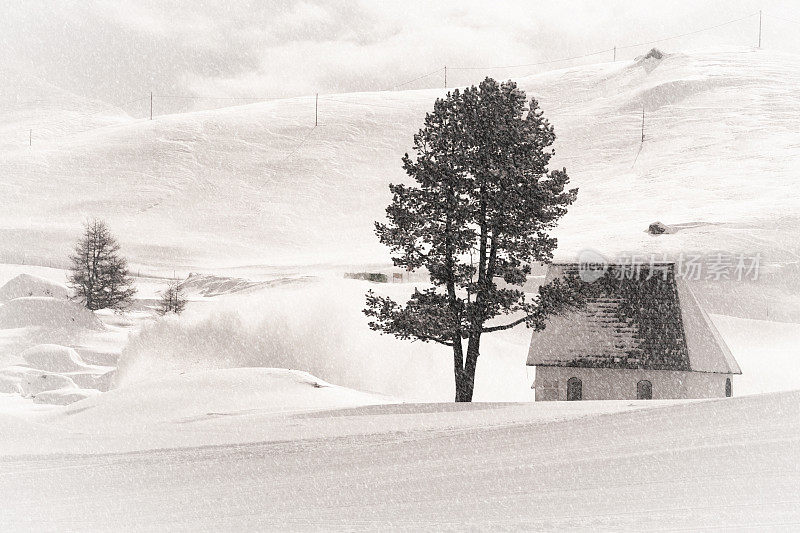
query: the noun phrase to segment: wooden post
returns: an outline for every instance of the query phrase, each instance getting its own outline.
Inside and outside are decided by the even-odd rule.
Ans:
[[[616,59],[616,51],[617,47],[615,46],[614,45],[613,52],[613,60],[615,63]]]
[[[447,68],[445,64],[444,69],[444,88],[447,88]]]
[[[758,42],[758,46],[759,50],[761,47],[761,43],[762,39],[761,40],[762,32],[762,12],[763,11],[759,10],[759,23]]]
[[[154,119],[153,118],[153,94],[151,90],[150,95],[150,120]]]
[[[641,136],[641,143],[643,143],[645,138],[644,134],[645,114],[645,109],[643,104],[642,113],[642,117]]]

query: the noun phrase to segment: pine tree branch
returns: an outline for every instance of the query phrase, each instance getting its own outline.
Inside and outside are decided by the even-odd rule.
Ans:
[[[487,333],[509,329],[514,327],[525,322],[533,317],[529,315],[521,318],[512,322],[507,324],[482,328],[481,333]]]
[[[420,340],[424,342],[428,341],[437,343],[446,346],[451,347],[455,344],[451,341],[446,341],[438,338],[414,334],[413,336]]]

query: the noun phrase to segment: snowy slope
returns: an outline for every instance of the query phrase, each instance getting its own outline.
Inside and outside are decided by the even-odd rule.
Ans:
[[[85,216],[106,217],[133,258],[139,263],[223,265],[387,261],[386,251],[376,244],[371,228],[388,201],[387,183],[405,178],[399,163],[424,115],[443,90],[320,95],[320,126],[314,127],[314,98],[298,98],[122,123],[53,139],[26,150],[0,151],[3,197],[7,205],[0,216],[3,253],[47,260],[62,258]],[[556,71],[517,80],[529,95],[536,96],[559,134],[556,163],[566,166],[582,193],[559,231],[562,257],[590,247],[610,255],[623,251],[652,252],[724,248],[736,252],[763,252],[769,262],[797,262],[797,175],[794,154],[798,144],[796,88],[800,75],[796,57],[762,50],[667,55],[664,59],[600,64]],[[678,233],[654,238],[643,232],[654,220],[685,225]],[[645,144],[640,147],[641,109],[645,107]]]
[[[795,323],[775,322],[738,318],[728,316],[714,315],[713,319],[715,324],[731,349],[743,372],[734,381],[734,391],[736,395],[785,390],[800,390],[800,357],[798,357],[798,346],[800,346],[800,324]]]
[[[5,457],[0,462],[0,519],[11,530],[274,530],[387,530],[453,529],[500,530],[735,530],[747,528],[791,530],[800,520],[798,453],[800,449],[800,394],[795,392],[698,402],[612,414],[592,414],[560,420],[546,411],[575,404],[384,405],[288,416],[279,427],[263,423],[264,442],[103,455],[64,455]],[[0,418],[0,427],[32,439],[53,438],[53,425],[33,428]],[[237,428],[236,415],[213,419]],[[191,433],[201,421],[189,419],[185,425]],[[576,402],[584,407],[608,402]]]
[[[509,403],[485,404],[485,409],[450,403],[404,403],[385,395],[366,393],[331,384],[306,372],[285,369],[248,367],[244,368],[189,371],[131,384],[61,408],[39,411],[9,402],[0,402],[0,431],[3,425],[16,429],[0,441],[0,456],[63,453],[115,453],[170,448],[346,436],[394,431],[417,431],[517,423],[546,422],[663,406],[675,402],[607,402],[543,404]]]
[[[123,110],[102,102],[84,98],[62,89],[44,80],[5,66],[0,66],[0,113],[0,150],[29,149],[33,144],[37,145],[108,125],[122,123],[132,120]]]

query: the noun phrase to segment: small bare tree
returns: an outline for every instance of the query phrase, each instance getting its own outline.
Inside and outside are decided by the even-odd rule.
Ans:
[[[85,224],[84,232],[77,244],[71,257],[72,265],[68,283],[74,292],[74,297],[92,311],[107,308],[117,310],[126,309],[131,303],[136,290],[133,286],[134,280],[127,267],[127,260],[120,255],[120,246],[109,230],[105,222],[95,219]]]
[[[163,316],[170,313],[181,314],[184,310],[189,300],[185,296],[181,284],[177,281],[172,281],[162,293],[162,296],[157,305],[156,311],[159,315]]]

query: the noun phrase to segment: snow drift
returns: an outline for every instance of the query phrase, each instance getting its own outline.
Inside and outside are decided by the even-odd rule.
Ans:
[[[66,427],[101,428],[113,427],[128,432],[135,428],[146,428],[158,424],[181,424],[224,416],[248,414],[270,415],[302,411],[324,410],[375,404],[390,403],[390,398],[356,391],[333,385],[305,372],[285,369],[263,368],[237,368],[188,372],[140,382],[70,406],[53,420]]]
[[[67,376],[43,370],[21,366],[10,366],[0,370],[0,392],[13,393],[17,393],[25,397],[33,397],[42,392],[51,390],[64,389],[78,389],[77,385]]]
[[[37,403],[64,405],[81,400],[107,389],[112,375],[109,370],[61,373],[23,366],[16,365],[0,369],[0,393],[18,394],[27,398],[31,398]]]
[[[0,328],[40,327],[50,330],[68,330],[72,331],[81,329],[96,330],[103,330],[104,326],[96,316],[90,311],[76,303],[51,297],[24,297],[14,299],[0,306]]]
[[[371,331],[362,312],[365,292],[371,288],[403,300],[414,287],[406,285],[377,285],[359,281],[326,280],[318,282],[270,289],[248,295],[221,299],[213,312],[188,312],[180,318],[168,317],[146,327],[129,341],[120,360],[116,385],[121,387],[168,372],[176,373],[186,370],[254,366],[287,368],[305,371],[337,385],[409,399],[437,401],[453,401],[452,353],[438,345],[403,341]],[[524,362],[529,333],[521,329],[485,337],[484,355],[478,363],[476,400],[531,400],[532,396]]]
[[[6,301],[17,298],[24,297],[49,297],[61,299],[67,299],[69,294],[67,287],[63,285],[41,277],[23,273],[10,280],[0,288],[0,301]]]
[[[54,372],[73,372],[86,370],[90,368],[81,358],[79,354],[73,349],[68,347],[54,344],[40,344],[27,349],[19,355],[32,367]]]
[[[62,388],[58,389],[49,390],[38,393],[33,398],[34,403],[57,405],[68,405],[102,394],[99,390],[95,389],[75,388]]]
[[[33,368],[60,375],[69,379],[79,387],[86,389],[94,389],[101,392],[109,389],[116,370],[112,367],[87,364],[75,350],[69,347],[53,344],[40,344],[27,349],[20,354],[26,363]],[[63,403],[66,398],[61,398],[58,402]]]

